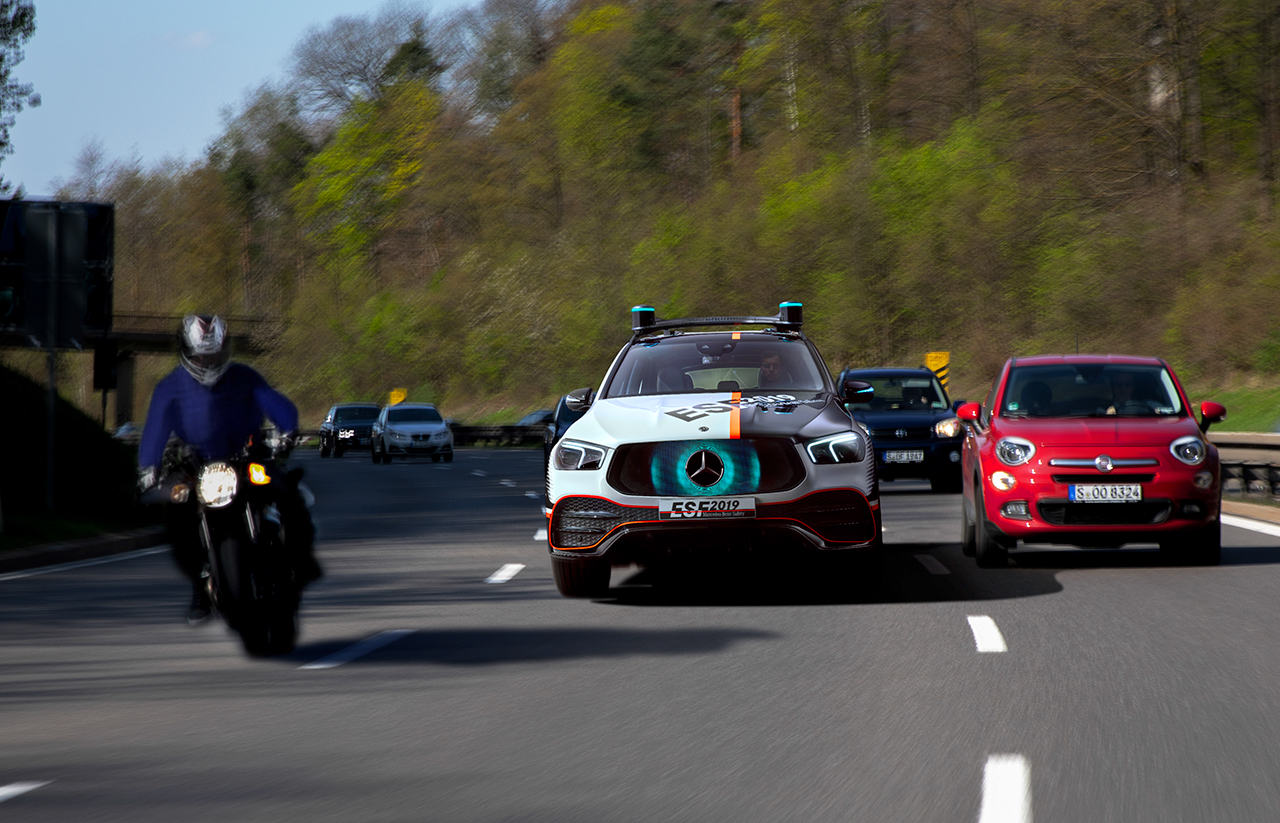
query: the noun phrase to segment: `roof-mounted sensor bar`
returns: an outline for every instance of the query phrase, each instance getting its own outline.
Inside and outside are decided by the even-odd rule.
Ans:
[[[632,308],[632,331],[637,334],[648,331],[696,326],[741,325],[774,325],[781,331],[800,331],[802,324],[803,304],[789,301],[779,304],[779,314],[773,317],[745,316],[730,316],[657,320],[655,308],[648,306],[636,306]]]

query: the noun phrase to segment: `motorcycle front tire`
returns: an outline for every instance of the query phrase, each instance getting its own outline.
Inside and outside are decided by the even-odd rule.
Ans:
[[[230,536],[222,540],[218,551],[225,592],[223,610],[228,624],[238,632],[246,652],[255,657],[285,654],[293,650],[296,644],[297,634],[296,607],[277,592],[274,597],[256,598],[247,559],[244,555],[244,546],[238,537]]]

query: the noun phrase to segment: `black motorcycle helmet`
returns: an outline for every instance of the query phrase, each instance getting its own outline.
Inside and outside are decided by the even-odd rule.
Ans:
[[[225,322],[217,315],[187,315],[181,322],[178,334],[182,366],[202,385],[213,386],[229,368],[231,352]]]

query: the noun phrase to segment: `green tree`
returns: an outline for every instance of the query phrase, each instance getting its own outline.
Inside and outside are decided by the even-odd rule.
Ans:
[[[35,32],[36,22],[35,9],[32,0],[0,0],[0,161],[13,152],[10,135],[10,129],[16,121],[16,115],[27,105],[34,107],[40,105],[40,97],[33,93],[32,84],[19,82],[13,75],[14,67],[23,60],[22,45],[28,41]],[[0,195],[11,191],[11,185],[0,177]]]

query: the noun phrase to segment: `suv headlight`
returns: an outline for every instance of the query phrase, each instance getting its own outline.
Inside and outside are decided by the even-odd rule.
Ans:
[[[585,442],[564,440],[556,447],[553,460],[556,469],[565,471],[580,470],[597,470],[601,468],[606,454],[606,448]]]
[[[238,479],[236,471],[226,463],[216,462],[208,464],[201,469],[197,483],[197,494],[200,501],[211,508],[221,508],[231,503],[235,496],[238,486]]]
[[[339,439],[347,439],[355,437],[355,432],[353,429],[345,428],[339,430]]]
[[[1024,464],[1031,460],[1035,453],[1035,446],[1029,441],[1014,437],[1007,437],[1001,439],[996,445],[995,452],[998,459],[1005,464],[1011,466],[1016,466]]]
[[[811,459],[815,464],[855,463],[862,461],[867,454],[866,439],[858,432],[846,432],[809,442],[805,447]]]
[[[1174,441],[1169,448],[1174,457],[1185,464],[1193,466],[1201,464],[1207,458],[1207,449],[1204,441],[1195,436],[1187,436]]]
[[[961,424],[958,418],[951,417],[935,423],[934,432],[938,437],[948,439],[953,438],[959,434],[961,430]]]

